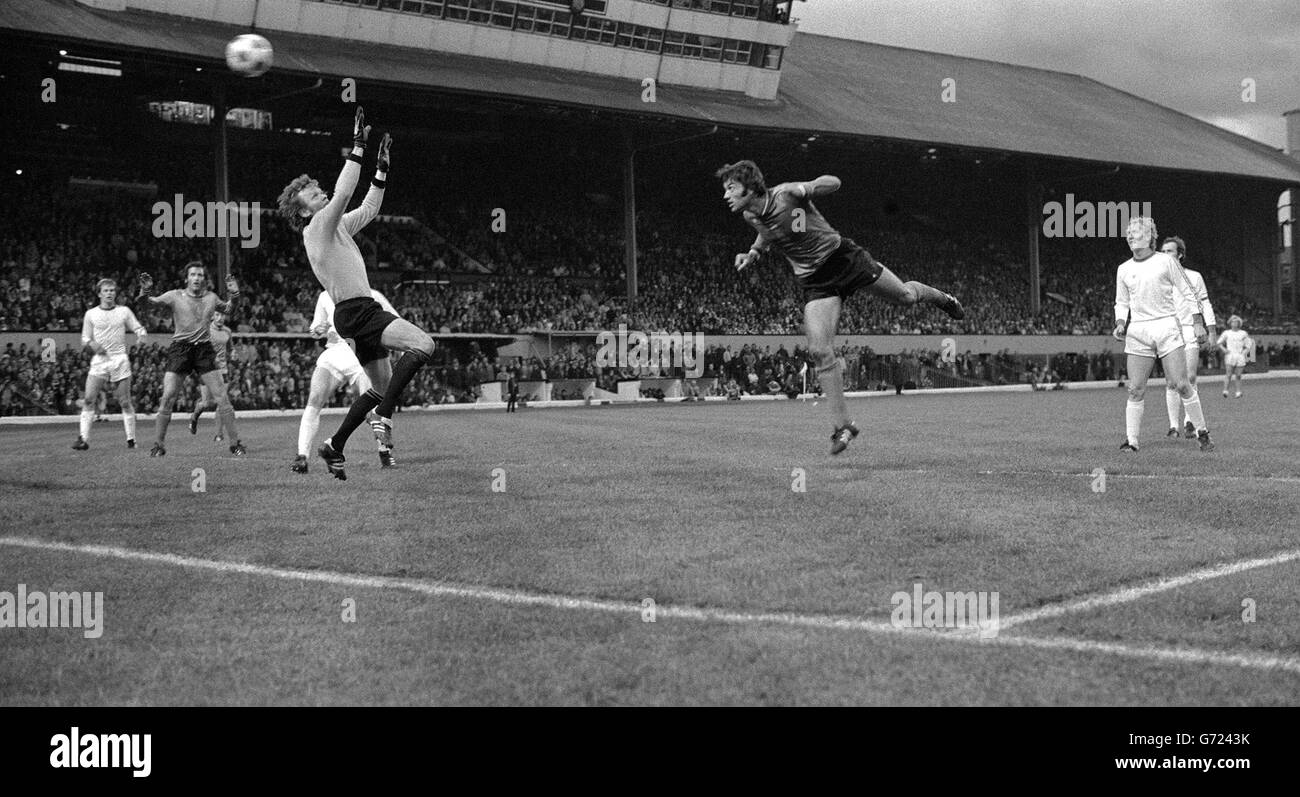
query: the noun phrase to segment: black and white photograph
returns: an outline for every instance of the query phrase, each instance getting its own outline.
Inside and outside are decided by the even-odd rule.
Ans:
[[[0,23],[0,706],[45,709],[196,707],[1072,707],[1239,709],[1300,706],[1300,302],[1293,237],[1300,178],[1300,3],[1274,0],[4,0]],[[1089,768],[1250,769],[1249,729],[1190,722],[1133,726]],[[110,752],[109,725],[69,724],[41,745],[52,769],[118,766],[151,776],[138,739]]]

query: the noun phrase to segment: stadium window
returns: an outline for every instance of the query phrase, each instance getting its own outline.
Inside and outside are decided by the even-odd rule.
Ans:
[[[513,23],[516,6],[515,3],[504,0],[494,0],[491,23],[494,26],[509,29],[513,27]]]
[[[681,56],[683,48],[684,34],[676,31],[667,31],[664,35],[662,50],[663,54],[668,55]]]
[[[465,21],[468,15],[470,0],[445,0],[446,4],[445,18],[460,21]]]
[[[737,63],[749,65],[750,61],[753,44],[749,42],[733,40],[727,40],[724,49],[723,60],[728,63]]]
[[[702,37],[697,34],[685,34],[682,52],[683,57],[698,59],[701,57],[702,43]]]
[[[431,16],[442,17],[444,13],[445,8],[443,0],[423,0],[423,14]]]
[[[717,61],[721,60],[723,47],[723,39],[715,37],[705,36],[700,37],[702,45],[701,59],[711,61]]]
[[[700,10],[705,10],[711,13],[726,15],[731,14],[733,3],[729,0],[708,0],[708,2],[702,3]]]
[[[643,50],[653,53],[659,52],[661,48],[664,34],[663,30],[650,28],[643,26],[637,26],[634,33],[633,48]]]
[[[358,4],[362,7],[369,8],[377,8],[379,4],[379,0],[363,0]]]
[[[423,4],[422,0],[402,0],[400,10],[403,12],[417,14],[422,13],[423,9]]]
[[[485,25],[490,23],[492,4],[492,0],[471,0],[471,4],[468,16],[468,22],[475,24],[481,24]]]
[[[617,47],[627,48],[632,46],[633,34],[636,27],[629,23],[618,23],[618,28],[615,45]]]
[[[518,5],[515,23],[515,29],[526,32],[534,32],[535,16],[537,9],[531,6],[523,5]]]
[[[552,12],[554,16],[551,31],[552,36],[568,38],[570,33],[571,15],[569,12],[556,11]]]
[[[379,7],[381,10],[394,11],[400,11],[403,0],[381,0]]]
[[[764,56],[763,68],[770,69],[780,69],[783,52],[783,47],[772,45],[759,45],[763,48]]]

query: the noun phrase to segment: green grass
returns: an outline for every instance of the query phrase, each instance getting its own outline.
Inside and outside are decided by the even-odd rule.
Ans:
[[[352,440],[347,483],[330,479],[317,459],[306,477],[290,473],[297,419],[241,420],[247,460],[173,423],[165,459],[122,448],[120,424],[97,424],[88,452],[72,452],[73,426],[0,427],[3,534],[295,569],[403,577],[635,603],[889,620],[892,594],[920,579],[928,590],[998,591],[1002,616],[1218,563],[1300,548],[1300,480],[1291,437],[1300,385],[1281,380],[1249,382],[1246,399],[1226,402],[1207,384],[1202,397],[1219,450],[1202,455],[1191,440],[1166,440],[1162,391],[1150,391],[1141,453],[1119,455],[1125,395],[1120,390],[884,396],[849,402],[863,433],[842,457],[830,458],[826,407],[798,402],[713,403],[502,412],[409,413],[397,417],[398,470],[381,473],[364,431]],[[754,622],[740,624],[551,608],[219,572],[0,545],[0,590],[104,590],[106,633],[94,641],[71,629],[0,629],[0,704],[1133,704],[1138,705],[1295,704],[1300,676],[1284,672],[949,641],[916,634],[882,635]],[[1114,607],[1026,624],[1013,633],[1291,657],[1300,652],[1293,562],[1192,585]],[[1256,623],[1240,623],[1242,597],[1258,601]],[[341,601],[357,600],[357,622],[341,622]],[[205,469],[206,493],[192,492],[193,468]],[[1107,471],[1106,492],[1091,489],[1096,467]],[[790,490],[795,468],[805,472],[807,492]],[[491,490],[497,467],[505,471],[505,492]]]

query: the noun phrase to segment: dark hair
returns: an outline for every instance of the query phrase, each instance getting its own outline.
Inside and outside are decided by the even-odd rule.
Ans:
[[[763,175],[756,164],[750,160],[743,160],[732,164],[724,165],[715,172],[715,176],[721,179],[724,183],[733,180],[738,183],[748,191],[754,193],[766,193],[767,187]]]
[[[306,224],[308,220],[303,218],[300,214],[302,207],[298,199],[298,194],[314,181],[308,174],[302,174],[285,186],[277,200],[279,212],[293,230],[300,231]]]
[[[184,279],[188,279],[189,271],[194,268],[199,268],[203,270],[206,277],[207,274],[206,267],[202,261],[196,260],[192,260],[186,264],[183,270]]]
[[[1184,240],[1177,236],[1171,236],[1166,238],[1162,244],[1162,247],[1172,242],[1176,245],[1178,254],[1181,257],[1185,255],[1186,247]]]

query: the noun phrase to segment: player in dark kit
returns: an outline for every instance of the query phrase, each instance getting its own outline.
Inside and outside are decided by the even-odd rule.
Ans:
[[[384,310],[372,296],[363,258],[353,236],[377,215],[382,202],[390,160],[391,137],[386,133],[379,145],[372,185],[360,207],[344,213],[359,179],[361,163],[370,130],[358,106],[354,126],[354,146],[336,182],[332,199],[309,175],[301,175],[284,188],[279,198],[279,211],[296,231],[300,229],[311,269],[335,303],[333,322],[339,337],[355,341],[356,355],[374,386],[353,403],[338,430],[317,449],[335,478],[346,479],[344,449],[347,439],[373,409],[378,419],[371,424],[382,449],[392,449],[391,419],[403,390],[421,367],[431,361],[435,341],[419,327]],[[388,349],[406,352],[390,370]]]
[[[740,213],[759,234],[748,252],[735,257],[736,270],[743,270],[765,252],[774,249],[786,258],[805,297],[804,317],[809,350],[827,398],[834,426],[831,454],[840,454],[860,432],[847,415],[843,387],[843,360],[836,358],[832,345],[843,301],[861,289],[897,305],[933,304],[955,319],[963,319],[964,312],[957,298],[917,281],[903,282],[865,250],[830,226],[811,201],[814,197],[825,196],[841,188],[841,180],[826,174],[812,181],[783,183],[769,189],[760,170],[753,161],[741,161],[721,167],[715,175],[723,180],[724,198],[732,212]]]
[[[246,452],[236,430],[234,409],[229,400],[211,339],[211,322],[216,312],[229,313],[239,295],[238,285],[233,276],[227,276],[228,301],[223,301],[207,287],[207,272],[202,262],[194,261],[186,264],[186,288],[173,290],[158,297],[149,296],[154,282],[148,273],[138,275],[139,297],[147,297],[151,303],[168,306],[172,312],[174,330],[173,341],[169,349],[163,384],[163,393],[156,419],[157,440],[150,452],[151,457],[166,455],[165,437],[177,396],[185,377],[192,372],[198,373],[202,382],[216,401],[218,418],[233,440],[230,451],[237,456],[244,456]]]

